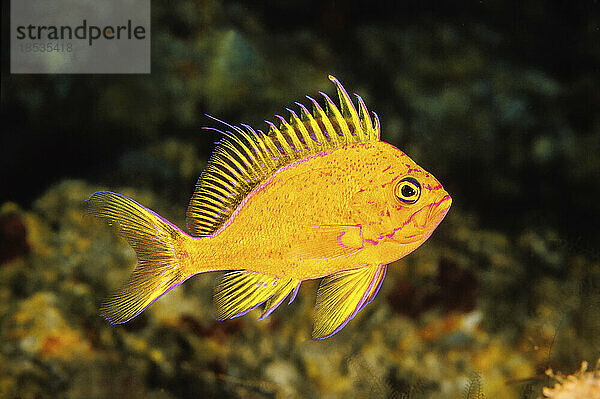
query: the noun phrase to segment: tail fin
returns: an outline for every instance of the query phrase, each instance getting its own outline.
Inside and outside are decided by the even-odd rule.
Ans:
[[[118,193],[105,191],[94,193],[85,203],[87,213],[106,220],[110,225],[115,227],[120,236],[125,238],[135,251],[138,258],[138,264],[129,279],[121,289],[110,296],[101,306],[101,315],[107,319],[111,324],[125,323],[135,317],[153,302],[169,290],[180,284],[188,278],[177,258],[176,243],[184,237],[185,233],[152,211],[142,206],[136,202]]]

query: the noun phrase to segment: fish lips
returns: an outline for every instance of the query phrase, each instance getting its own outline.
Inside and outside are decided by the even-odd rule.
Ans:
[[[424,207],[418,211],[414,220],[414,226],[420,229],[422,229],[425,234],[430,233],[435,229],[444,218],[450,207],[453,199],[446,193],[440,200],[432,203]]]
[[[452,198],[446,193],[441,200],[437,201],[425,206],[415,213],[411,219],[414,227],[417,228],[417,232],[413,234],[396,239],[403,244],[407,244],[425,241],[433,232],[445,217],[452,203]]]
[[[430,215],[427,219],[427,224],[433,224],[432,230],[436,228],[441,222],[447,214],[452,203],[452,199],[450,195],[446,194],[441,200],[432,204],[430,210]]]

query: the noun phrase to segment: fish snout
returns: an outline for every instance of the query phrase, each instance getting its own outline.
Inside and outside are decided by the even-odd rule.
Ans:
[[[443,196],[439,201],[432,204],[431,217],[431,222],[433,222],[435,228],[441,222],[446,215],[452,203],[452,199],[450,195],[445,192]]]
[[[411,218],[415,227],[423,231],[432,232],[446,215],[451,205],[452,201],[451,197],[444,191],[443,195],[438,196],[439,199],[428,204],[413,214]]]

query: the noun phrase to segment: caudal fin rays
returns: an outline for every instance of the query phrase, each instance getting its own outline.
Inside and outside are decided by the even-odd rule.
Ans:
[[[186,235],[177,228],[153,212],[121,194],[106,191],[94,193],[85,203],[85,208],[88,214],[104,219],[117,230],[118,234],[125,238],[135,251],[138,258],[138,264],[123,287],[105,300],[100,309],[102,315],[112,324],[124,323],[135,317],[153,302],[166,292],[182,282],[188,277],[179,263],[175,249],[176,243]]]

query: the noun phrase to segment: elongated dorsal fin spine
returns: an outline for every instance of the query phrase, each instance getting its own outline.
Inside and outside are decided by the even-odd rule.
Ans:
[[[288,108],[290,115],[289,120],[276,114],[280,127],[269,121],[265,121],[270,128],[266,134],[247,125],[234,126],[213,117],[210,118],[223,124],[229,130],[223,131],[212,128],[225,136],[218,144],[198,182],[187,211],[187,221],[190,232],[195,236],[207,236],[216,233],[230,217],[241,202],[261,183],[265,181],[280,168],[307,157],[343,146],[366,141],[379,141],[380,127],[378,118],[375,113],[371,116],[360,96],[356,95],[358,102],[358,109],[352,102],[348,94],[337,79],[330,75],[329,79],[335,84],[340,104],[338,108],[327,94],[321,93],[325,100],[325,108],[321,107],[317,101],[307,96],[313,107],[312,113],[304,104],[296,103],[300,108],[299,114]]]
[[[341,113],[344,118],[350,119],[350,125],[354,127],[356,134],[360,137],[359,131],[355,128],[361,126],[360,118],[349,96],[343,87],[336,78],[329,74],[328,78],[336,84],[337,91],[340,103],[340,107]],[[362,137],[360,141],[364,141]]]
[[[338,137],[339,137],[334,128],[331,121],[316,100],[309,96],[305,96],[313,103],[313,113],[324,126],[325,128],[324,134],[327,136],[329,141],[335,146],[340,146]]]
[[[380,125],[378,116],[374,111],[373,113],[375,121],[374,125],[372,129],[372,140],[379,140],[380,138]]]
[[[321,92],[322,96],[326,99],[326,104],[327,114],[330,119],[332,114],[335,119],[334,119],[340,129],[333,129],[338,132],[338,136],[342,138],[343,143],[346,144],[353,141],[352,139],[352,135],[348,126],[348,125],[342,115],[333,102],[325,93]]]
[[[367,109],[362,98],[357,94],[354,94],[357,98],[359,106],[359,119],[361,122],[361,126],[365,133],[370,136],[370,132],[372,128],[372,123]]]

